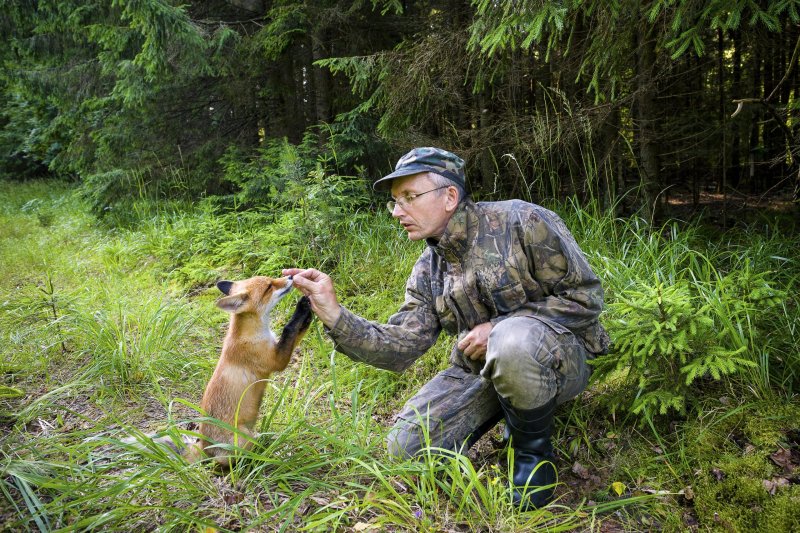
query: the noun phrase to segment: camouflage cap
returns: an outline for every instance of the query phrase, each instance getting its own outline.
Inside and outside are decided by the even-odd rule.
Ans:
[[[373,185],[373,190],[385,190],[389,188],[391,180],[423,172],[432,172],[442,176],[454,182],[464,188],[465,184],[464,160],[449,151],[433,147],[420,147],[412,150],[400,158],[396,164],[394,172],[376,181]]]

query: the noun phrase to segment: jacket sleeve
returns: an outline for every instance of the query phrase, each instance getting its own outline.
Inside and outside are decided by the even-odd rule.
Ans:
[[[543,317],[566,327],[576,333],[596,325],[603,306],[603,290],[599,278],[596,276],[574,238],[559,217],[553,213],[544,210],[528,215],[527,220],[523,220],[520,228],[523,247],[528,260],[529,271],[542,290],[544,297],[538,300],[530,301],[520,310],[504,318],[518,314],[526,314]]]
[[[401,372],[407,368],[430,348],[438,338],[441,328],[432,300],[430,278],[430,261],[425,260],[428,254],[423,254],[415,266],[406,284],[405,301],[397,313],[391,316],[386,324],[381,324],[367,320],[342,307],[340,317],[334,327],[327,332],[334,342],[336,350],[359,362],[363,362],[382,369]]]

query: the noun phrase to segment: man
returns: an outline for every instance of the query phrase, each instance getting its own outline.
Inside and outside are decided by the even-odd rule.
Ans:
[[[428,245],[417,261],[408,280],[404,305],[384,325],[368,321],[339,305],[330,277],[316,270],[286,269],[283,275],[294,275],[295,287],[310,298],[312,306],[339,350],[354,360],[389,370],[402,372],[433,345],[442,329],[459,337],[450,357],[451,367],[435,376],[406,404],[389,434],[388,447],[393,456],[412,456],[426,445],[425,433],[431,446],[452,449],[470,446],[504,416],[514,452],[514,503],[525,509],[541,507],[551,500],[556,476],[551,440],[555,405],[575,397],[586,387],[591,370],[585,361],[606,350],[609,339],[597,320],[604,300],[601,285],[569,231],[558,216],[542,207],[517,200],[474,203],[465,194],[464,161],[453,153],[435,148],[417,148],[400,158],[394,172],[374,183],[376,190],[390,188],[392,199],[387,205],[412,240],[425,240]]]

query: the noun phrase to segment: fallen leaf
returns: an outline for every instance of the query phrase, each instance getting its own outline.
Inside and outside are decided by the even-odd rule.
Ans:
[[[575,462],[572,468],[572,472],[579,476],[580,478],[585,479],[589,479],[590,475],[588,469],[582,465],[578,462]]]
[[[330,504],[331,500],[317,496],[311,496],[310,499],[316,503],[321,506],[326,506]]]
[[[402,483],[396,480],[391,481],[396,488],[397,488],[400,493],[404,493],[408,492],[408,488]]]
[[[353,526],[353,530],[356,531],[360,532],[361,531],[365,531],[373,527],[373,525],[365,522],[358,522]]]
[[[765,489],[770,495],[774,496],[776,493],[779,487],[788,486],[790,483],[788,479],[781,477],[775,477],[771,480],[763,480],[762,482]]]
[[[224,493],[222,497],[225,504],[228,505],[232,505],[240,503],[244,499],[244,495],[239,492],[228,492]]]
[[[618,495],[616,496],[621,496],[622,494],[625,490],[626,486],[622,482],[616,481],[611,484],[611,487],[613,491]]]
[[[643,488],[639,490],[644,494],[659,495],[668,495],[673,494],[673,493],[667,490],[659,490],[648,488]],[[677,493],[682,495],[683,491],[680,491]]]
[[[783,468],[783,474],[789,474],[793,472],[795,466],[792,461],[792,454],[790,449],[780,448],[779,450],[770,455],[770,459],[778,466]]]

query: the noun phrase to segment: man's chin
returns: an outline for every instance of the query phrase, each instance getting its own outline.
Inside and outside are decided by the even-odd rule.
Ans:
[[[411,241],[418,241],[422,239],[423,237],[417,232],[408,232],[408,239]]]

